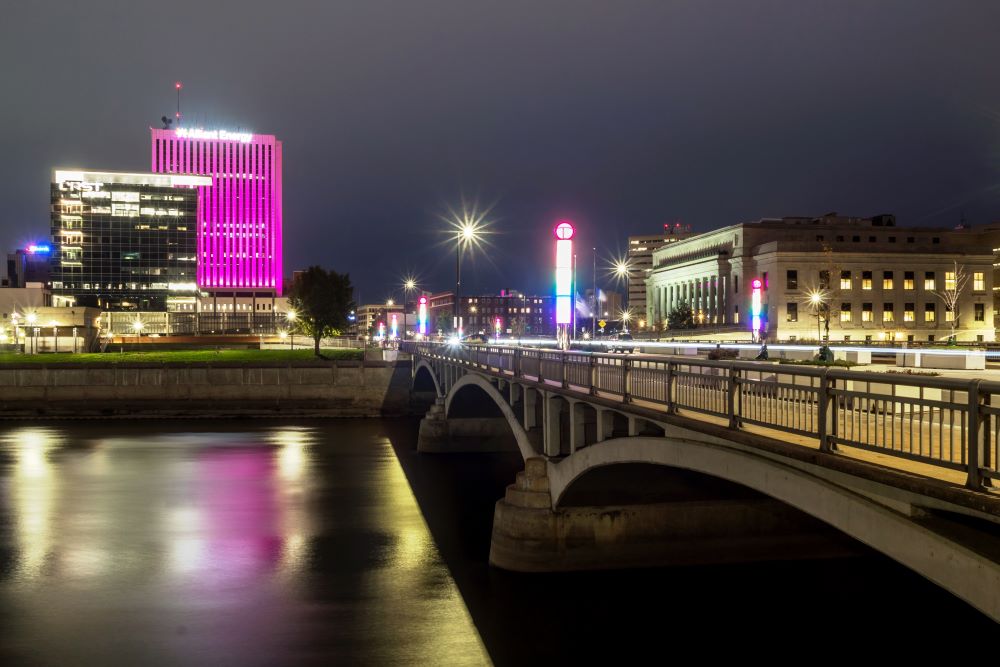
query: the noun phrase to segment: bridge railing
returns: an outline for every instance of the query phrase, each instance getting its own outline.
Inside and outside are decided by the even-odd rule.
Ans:
[[[517,377],[574,393],[598,396],[676,414],[698,413],[724,421],[731,429],[754,426],[800,436],[815,441],[823,452],[835,452],[840,446],[861,449],[942,468],[967,472],[967,486],[981,488],[1000,475],[1000,383],[897,373],[881,373],[744,361],[717,361],[684,357],[617,355],[496,346],[459,346],[406,342],[403,350],[502,377]]]

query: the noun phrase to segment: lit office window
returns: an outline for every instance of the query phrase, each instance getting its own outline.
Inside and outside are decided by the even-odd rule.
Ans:
[[[883,303],[883,323],[891,323],[895,321],[894,316],[894,303]]]

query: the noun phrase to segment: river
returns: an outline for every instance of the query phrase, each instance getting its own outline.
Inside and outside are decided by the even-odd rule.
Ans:
[[[847,649],[871,635],[883,638],[895,656],[935,642],[954,648],[969,632],[981,638],[997,629],[986,618],[926,581],[876,554],[838,560],[551,575],[520,575],[487,566],[492,506],[521,465],[516,455],[420,455],[415,452],[416,420],[200,421],[97,421],[0,424],[0,665],[441,665],[589,663],[598,660],[634,665],[646,656],[692,650],[756,652],[780,638],[785,649],[836,632],[831,650]]]

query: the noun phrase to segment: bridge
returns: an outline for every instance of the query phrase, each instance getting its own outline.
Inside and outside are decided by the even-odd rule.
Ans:
[[[994,488],[1000,444],[1000,383],[912,374],[872,373],[835,368],[650,355],[615,355],[510,347],[406,343],[402,349],[412,355],[413,390],[433,400],[421,427],[419,448],[425,451],[481,451],[504,445],[517,449],[526,465],[496,507],[490,561],[499,567],[526,572],[770,557],[789,549],[814,549],[817,524],[853,544],[859,542],[900,562],[1000,622],[1000,495]]]

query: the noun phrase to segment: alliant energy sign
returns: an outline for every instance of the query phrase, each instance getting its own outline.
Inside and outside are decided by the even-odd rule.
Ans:
[[[250,143],[253,137],[252,133],[247,133],[231,132],[223,130],[212,130],[181,128],[176,130],[176,136],[180,138],[185,138],[197,140],[234,141],[244,143]]]

